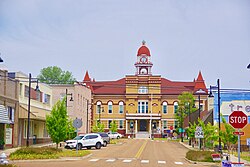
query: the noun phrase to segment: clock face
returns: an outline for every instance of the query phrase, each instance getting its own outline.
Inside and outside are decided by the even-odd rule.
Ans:
[[[140,74],[147,74],[147,70],[144,68],[143,67],[140,71]]]
[[[145,63],[146,61],[147,63],[147,58],[146,57],[142,57],[141,60],[141,62]]]

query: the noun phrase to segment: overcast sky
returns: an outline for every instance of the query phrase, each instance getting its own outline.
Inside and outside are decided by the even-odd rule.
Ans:
[[[104,80],[116,80],[130,74],[135,74],[135,66],[137,51],[144,39],[151,52],[153,65],[152,72],[165,78],[176,81],[192,81],[201,69],[207,87],[211,85],[216,85],[216,79],[221,79],[221,88],[250,88],[250,71],[246,68],[250,61],[250,0],[125,0],[33,0],[0,0],[0,48],[1,56],[4,61],[3,65],[7,67],[9,71],[20,71],[37,76],[42,68],[50,66],[58,66],[71,72],[77,80],[82,80],[87,69],[91,77],[97,81]]]

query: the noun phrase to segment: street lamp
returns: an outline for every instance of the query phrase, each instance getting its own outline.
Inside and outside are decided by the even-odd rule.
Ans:
[[[3,60],[0,56],[0,62],[3,62]]]
[[[100,123],[101,112],[104,112],[104,108],[102,107],[100,106],[102,105],[98,105],[98,112],[99,116],[98,123]]]
[[[250,69],[250,63],[247,67],[247,69]]]
[[[31,73],[29,73],[29,88],[28,103],[28,118],[27,129],[27,133],[26,146],[29,147],[29,140],[30,126],[30,109],[31,95],[31,84],[32,82],[36,82],[37,84],[35,90],[36,91],[38,91],[39,93],[40,89],[39,91],[38,80],[37,78],[35,81],[31,79],[36,79],[31,77]]]
[[[71,96],[69,101],[73,101],[73,93],[68,93],[68,89],[66,89],[66,95],[65,93],[66,97],[66,103],[65,104],[67,108],[67,96]]]
[[[198,108],[199,112],[199,118],[201,118],[200,113],[201,113],[200,102],[200,95],[206,93],[206,92],[201,89],[199,89],[199,90],[194,93],[197,94],[198,94],[198,98],[199,104]]]
[[[218,100],[217,98],[218,102],[217,101],[218,105],[218,120],[219,132],[218,130],[219,134],[219,152],[221,153],[222,150],[221,145],[220,128],[221,130],[220,121],[221,123],[220,116],[220,98],[221,100],[220,93],[220,81],[221,80],[217,79],[217,86],[210,86],[210,92],[209,97],[214,97],[212,93],[212,89],[217,89],[218,93]]]

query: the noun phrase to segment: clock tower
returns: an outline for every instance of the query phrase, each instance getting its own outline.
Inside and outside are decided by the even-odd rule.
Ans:
[[[137,58],[137,62],[135,63],[136,71],[136,75],[152,75],[151,70],[151,69],[153,65],[150,60],[150,56],[151,57],[149,49],[147,48],[145,44],[147,43],[144,41],[142,41],[142,46],[138,49]]]

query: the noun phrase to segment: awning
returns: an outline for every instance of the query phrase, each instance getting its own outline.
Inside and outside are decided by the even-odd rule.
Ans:
[[[1,105],[0,106],[0,123],[7,124],[11,124],[12,123],[9,118],[8,113],[8,112],[5,106]]]

